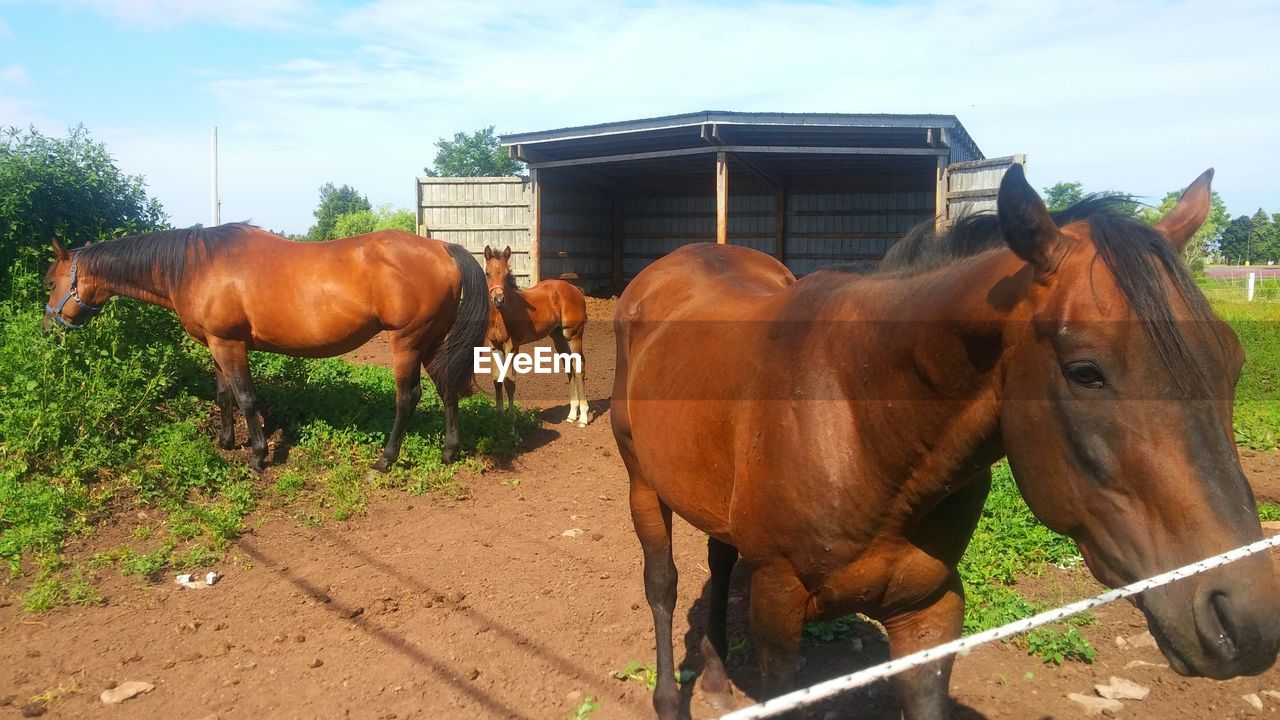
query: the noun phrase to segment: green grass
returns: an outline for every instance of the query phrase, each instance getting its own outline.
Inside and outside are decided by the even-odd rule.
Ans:
[[[116,300],[83,331],[46,336],[40,331],[45,292],[37,276],[17,263],[10,275],[8,293],[0,297],[0,556],[11,576],[31,579],[23,604],[33,612],[94,599],[90,577],[62,557],[63,544],[71,537],[87,535],[112,517],[147,517],[120,546],[97,555],[87,564],[154,581],[166,572],[204,569],[222,560],[230,544],[262,501],[288,510],[307,524],[346,519],[361,512],[375,494],[389,490],[422,493],[451,486],[457,469],[507,461],[515,454],[520,438],[537,426],[534,413],[521,413],[514,429],[482,394],[465,399],[460,406],[462,442],[466,456],[461,465],[442,464],[443,411],[433,387],[425,379],[423,399],[406,435],[400,460],[388,474],[369,473],[394,419],[394,381],[389,369],[354,365],[336,359],[314,360],[255,353],[250,357],[253,377],[267,423],[278,427],[289,455],[264,478],[251,476],[243,459],[216,449],[211,359],[206,349],[187,339],[172,312],[129,300]]]
[[[1260,298],[1251,303],[1245,301],[1241,287],[1222,280],[1200,279],[1199,284],[1209,297],[1216,312],[1232,326],[1246,351],[1246,363],[1237,387],[1233,421],[1237,443],[1255,450],[1275,450],[1280,439],[1280,296],[1270,299]]]

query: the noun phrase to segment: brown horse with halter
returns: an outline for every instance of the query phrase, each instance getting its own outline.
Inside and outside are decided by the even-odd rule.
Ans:
[[[425,367],[445,404],[445,462],[458,456],[458,400],[471,389],[472,348],[482,343],[487,320],[483,270],[463,247],[393,229],[321,243],[294,242],[246,224],[227,224],[211,228],[171,230],[123,238],[67,252],[54,240],[55,259],[45,279],[53,284],[45,318],[68,327],[81,327],[111,296],[124,295],[173,310],[191,338],[207,346],[212,354],[221,419],[220,446],[230,449],[235,444],[233,401],[245,413],[252,450],[250,468],[262,471],[267,447],[250,378],[247,352],[251,349],[305,357],[332,357],[358,348],[380,331],[389,332],[396,389],[396,414],[393,427],[374,469],[385,471],[398,457],[404,430],[421,397],[421,369]]]
[[[524,345],[550,336],[557,353],[576,354],[579,364],[567,363],[570,398],[567,420],[585,428],[589,418],[589,407],[584,384],[585,358],[583,354],[583,339],[587,317],[585,296],[575,285],[558,279],[543,280],[525,291],[519,290],[509,267],[511,247],[498,252],[486,245],[484,252],[486,274],[490,298],[489,325],[487,340],[496,361],[501,362],[504,356],[513,356]],[[508,404],[514,414],[515,381],[508,375],[503,381],[494,380],[496,405],[500,413],[503,408],[503,391],[504,385]]]
[[[643,551],[645,592],[653,614],[659,654],[654,706],[664,720],[679,715],[670,631],[678,578],[671,552],[672,511],[709,534],[709,616],[701,690],[713,704],[731,704],[724,666],[729,573],[740,555],[751,565],[750,618],[767,696],[790,688],[804,622],[862,612],[885,624],[892,656],[899,657],[959,637],[964,598],[956,569],[990,490],[990,464],[1007,455],[1023,496],[1040,521],[1075,540],[1094,576],[1115,587],[1261,538],[1254,497],[1239,464],[1231,424],[1234,389],[1245,357],[1235,335],[1213,312],[1181,261],[1181,251],[1209,212],[1211,170],[1195,181],[1165,218],[1150,229],[1099,197],[1052,216],[1016,165],[1001,184],[997,213],[962,220],[946,235],[915,231],[869,276],[831,268],[798,280],[772,257],[750,249],[702,244],[683,248],[651,264],[626,288],[617,307],[617,371],[612,403],[613,431],[630,476],[630,506]],[[1262,672],[1274,662],[1280,637],[1280,587],[1268,557],[1260,555],[1145,593],[1136,600],[1170,666],[1182,674],[1223,678]],[[950,657],[894,679],[903,714],[910,720],[948,717]]]

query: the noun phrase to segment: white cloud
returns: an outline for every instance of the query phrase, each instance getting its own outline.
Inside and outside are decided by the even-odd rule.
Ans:
[[[413,178],[433,156],[435,138],[492,124],[505,133],[710,109],[809,112],[926,112],[957,114],[988,155],[1028,152],[1032,181],[1041,186],[1076,178],[1092,189],[1116,188],[1157,197],[1216,164],[1218,185],[1234,212],[1260,202],[1274,208],[1280,185],[1268,165],[1280,152],[1280,139],[1268,129],[1280,112],[1275,70],[1280,61],[1270,30],[1280,25],[1280,9],[1265,3],[1162,2],[1104,3],[1050,2],[1029,7],[1013,0],[992,0],[964,7],[943,2],[897,5],[762,2],[743,6],[673,2],[602,6],[582,0],[486,3],[379,0],[346,12],[313,32],[319,40],[309,52],[283,64],[207,80],[223,121],[223,184],[227,218],[249,215],[267,225],[299,232],[309,223],[317,186],[326,181],[351,182],[377,202],[411,203]],[[200,171],[147,173],[179,222],[205,221],[207,187],[206,139],[194,138],[191,158]],[[271,16],[289,0],[260,0],[251,10]],[[170,194],[201,197],[186,218]],[[138,11],[153,4],[137,0],[118,4]],[[139,141],[139,160],[152,161]]]
[[[17,64],[13,64],[5,67],[0,67],[0,85],[20,86],[25,85],[29,82],[29,75],[24,66]]]
[[[206,0],[59,0],[64,4],[84,6],[112,16],[129,25],[145,28],[169,28],[195,21],[223,24],[240,27],[284,27],[292,24],[305,9],[303,0],[220,0],[213,2]]]

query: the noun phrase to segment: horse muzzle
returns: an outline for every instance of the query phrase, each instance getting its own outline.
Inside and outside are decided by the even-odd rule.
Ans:
[[[1239,561],[1239,568],[1224,568],[1207,573],[1200,582],[1184,587],[1174,585],[1149,591],[1138,601],[1159,647],[1175,671],[1182,675],[1207,677],[1219,680],[1262,673],[1273,665],[1280,647],[1280,592],[1268,557],[1263,555],[1260,562]],[[1233,570],[1237,577],[1221,570]]]

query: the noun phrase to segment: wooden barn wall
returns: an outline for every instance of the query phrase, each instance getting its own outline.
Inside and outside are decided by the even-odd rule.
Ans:
[[[531,257],[532,185],[527,179],[516,177],[442,177],[438,178],[417,178],[417,214],[419,234],[463,245],[483,264],[483,250],[486,244],[500,249],[509,245],[513,251],[511,266],[520,286],[528,286],[532,267]]]
[[[976,167],[954,167],[948,170],[948,192],[953,193],[973,192],[986,190],[991,191],[982,197],[954,197],[949,200],[948,216],[952,221],[971,213],[995,211],[996,205],[996,193],[1004,174],[1008,168],[1007,164],[984,166],[975,162]]]
[[[787,198],[785,237],[785,262],[794,274],[802,275],[833,264],[851,264],[872,267],[891,245],[913,226],[934,217],[935,192],[899,192],[892,193],[790,193]]]
[[[614,199],[611,193],[592,188],[544,183],[540,184],[541,200],[541,275],[543,279],[560,278],[569,280],[589,291],[612,284]]]

